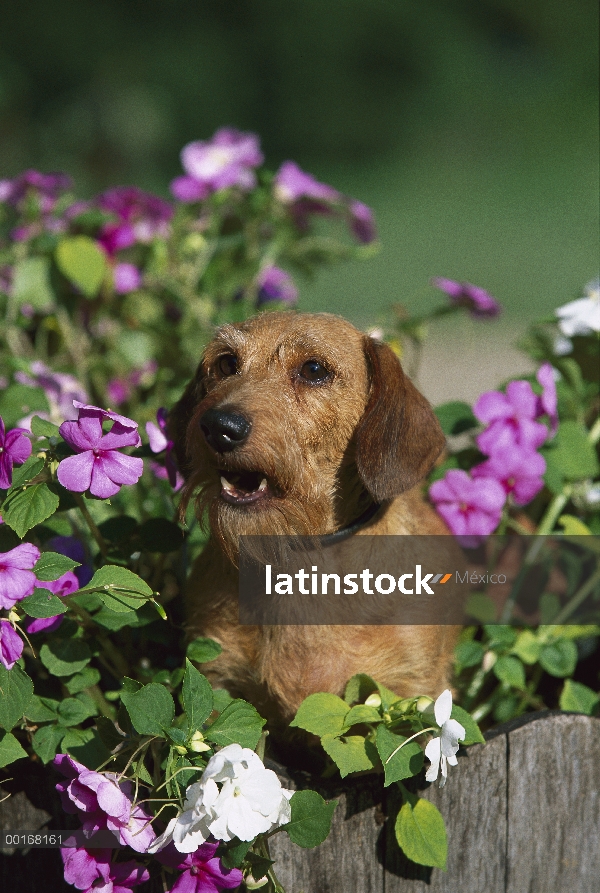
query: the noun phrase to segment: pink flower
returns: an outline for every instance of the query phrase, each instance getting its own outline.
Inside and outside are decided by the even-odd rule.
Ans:
[[[479,397],[473,409],[474,414],[479,421],[488,424],[488,428],[476,437],[477,445],[484,454],[491,455],[495,452],[515,445],[528,450],[535,450],[544,443],[548,436],[548,428],[536,420],[538,412],[538,400],[529,382],[517,380],[509,382],[505,395],[498,391],[489,391]]]
[[[219,858],[215,858],[215,854],[218,848],[218,843],[204,843],[194,852],[189,854],[182,861],[182,854],[176,850],[172,843],[157,855],[158,861],[183,873],[171,888],[171,893],[218,893],[225,889],[235,889],[241,884],[243,877],[242,872],[238,869],[226,869]]]
[[[547,415],[551,425],[551,435],[555,434],[558,427],[557,398],[557,393],[555,376],[555,372],[550,363],[546,362],[539,367],[536,377],[538,382],[543,388],[542,394],[538,397],[536,411],[536,417]]]
[[[68,571],[56,580],[52,581],[38,581],[39,588],[44,589],[60,597],[65,597],[79,590],[80,586],[79,580],[73,571]],[[51,632],[55,631],[61,624],[65,615],[63,613],[49,617],[43,618],[35,618],[28,623],[26,630],[28,634],[34,634],[42,631]]]
[[[116,294],[125,294],[139,289],[142,283],[142,275],[140,271],[134,264],[128,263],[117,263],[113,270],[113,283]]]
[[[543,476],[546,469],[545,459],[538,452],[523,450],[513,445],[494,452],[490,459],[474,467],[471,471],[472,476],[477,479],[482,478],[495,478],[503,487],[506,495],[512,494],[514,501],[517,505],[524,505],[530,502],[544,486]]]
[[[504,489],[498,481],[489,477],[473,479],[464,470],[450,469],[444,478],[433,483],[429,491],[429,495],[441,517],[445,520],[451,532],[455,535],[476,542],[478,538],[487,536],[493,532],[499,524],[506,497]]]
[[[340,193],[333,188],[316,180],[313,176],[303,171],[293,161],[286,161],[281,166],[274,179],[274,189],[276,197],[283,203],[290,204],[300,199],[313,199],[317,201],[334,202],[339,201],[341,197]]]
[[[31,442],[22,429],[16,428],[6,432],[4,422],[0,415],[0,489],[8,489],[11,485],[13,464],[22,464],[31,455],[32,449]]]
[[[349,205],[350,223],[350,227],[351,231],[358,241],[364,244],[369,244],[376,239],[377,233],[372,210],[365,204],[356,200],[352,200]]]
[[[147,422],[145,427],[149,440],[149,444],[153,453],[160,453],[166,450],[164,468],[156,463],[152,463],[152,467],[156,476],[161,479],[168,479],[174,490],[178,491],[184,483],[183,479],[179,473],[173,455],[174,442],[167,438],[167,410],[161,406],[157,412],[157,418],[158,426],[151,422]]]
[[[59,464],[57,471],[58,480],[65,488],[74,492],[83,492],[89,489],[92,494],[101,498],[108,498],[116,494],[122,485],[136,483],[143,473],[143,459],[121,454],[118,449],[128,446],[138,446],[142,443],[137,430],[137,423],[116,413],[74,401],[74,405],[79,409],[79,420],[64,422],[60,427],[60,434],[71,447],[76,450],[77,455],[68,457]],[[103,435],[102,422],[105,417],[114,421],[109,433]]]
[[[112,853],[110,849],[70,849],[60,849],[64,865],[64,875],[66,882],[87,893],[127,893],[134,887],[148,880],[150,875],[145,868],[132,860],[124,863],[110,862]]]
[[[107,829],[117,833],[121,844],[130,846],[138,852],[145,853],[156,837],[150,822],[151,817],[138,806],[133,806],[131,799],[132,785],[128,781],[117,783],[118,776],[111,773],[99,773],[88,769],[66,754],[58,754],[53,761],[56,768],[66,776],[66,781],[57,783],[56,788],[60,793],[63,809],[68,813],[82,813],[83,830],[93,832]]]
[[[286,271],[274,266],[269,266],[262,270],[257,277],[257,284],[259,289],[256,303],[258,308],[264,304],[276,301],[284,302],[289,305],[293,305],[296,301],[298,297],[298,291],[291,277]]]
[[[23,372],[16,372],[14,378],[21,383],[33,387],[42,387],[50,405],[49,419],[59,421],[77,418],[77,412],[74,408],[74,400],[85,402],[88,398],[86,391],[72,375],[66,373],[54,372],[43,363],[35,360],[30,366],[31,374]],[[48,413],[33,413],[46,418]],[[27,426],[30,426],[31,415],[27,417]],[[25,418],[21,424],[25,424]]]
[[[482,288],[468,283],[463,283],[443,278],[435,278],[430,281],[435,287],[445,292],[454,304],[466,307],[474,318],[490,318],[498,316],[502,310],[501,305],[486,291]]]
[[[5,553],[0,553],[0,607],[10,610],[16,602],[32,594],[37,582],[35,575],[32,569],[40,557],[40,550],[35,546],[29,543],[24,543]]]
[[[171,191],[176,198],[183,202],[193,202],[200,201],[213,192],[232,187],[238,187],[244,190],[252,190],[256,184],[256,176],[253,169],[263,162],[258,137],[253,134],[241,132],[231,128],[223,128],[216,132],[210,141],[195,141],[185,146],[181,154],[182,165],[187,175],[175,179],[171,184]]]
[[[71,179],[63,173],[53,173],[45,174],[31,169],[24,172],[12,180],[0,180],[0,202],[5,202],[18,209],[22,209],[25,200],[30,196],[34,196],[37,200],[42,213],[50,213],[53,209],[60,194],[71,187]]]
[[[1,619],[0,622],[0,662],[4,665],[7,670],[11,670],[14,665],[21,655],[23,650],[23,641],[8,620]]]

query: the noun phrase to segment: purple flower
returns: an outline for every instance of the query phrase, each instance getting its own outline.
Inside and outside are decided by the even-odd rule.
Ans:
[[[435,278],[431,280],[433,286],[445,292],[453,303],[459,306],[466,307],[474,318],[490,318],[498,316],[502,310],[501,305],[486,290],[468,283],[461,283],[453,280],[442,278]]]
[[[176,198],[183,202],[199,202],[213,192],[232,187],[238,187],[244,190],[252,190],[256,184],[256,176],[253,169],[261,164],[263,160],[258,137],[253,134],[240,132],[231,128],[223,128],[216,132],[210,141],[195,141],[185,146],[181,154],[182,165],[187,175],[175,179],[171,184],[171,191]]]
[[[158,426],[151,422],[147,422],[145,427],[149,440],[149,444],[153,453],[160,453],[166,450],[164,469],[156,463],[152,464],[155,475],[162,479],[167,478],[175,491],[179,490],[184,482],[178,471],[173,454],[174,442],[167,437],[167,420],[168,414],[166,409],[162,407],[157,412],[157,417]]]
[[[37,415],[59,423],[65,419],[69,420],[77,418],[77,412],[74,406],[75,399],[84,403],[89,399],[86,391],[77,380],[70,374],[52,371],[43,362],[36,361],[31,364],[31,375],[24,372],[16,372],[14,377],[19,383],[34,387],[40,387],[44,390],[50,406],[50,413],[36,412],[31,414],[20,422],[25,426],[30,427],[32,415]]]
[[[127,379],[119,378],[115,378],[108,381],[106,388],[106,395],[110,403],[118,406],[126,402],[131,395],[131,387],[129,382]]]
[[[298,291],[290,275],[284,270],[274,266],[269,266],[262,270],[259,274],[256,281],[258,286],[257,307],[270,302],[280,301],[293,306],[298,297]]]
[[[110,256],[137,243],[147,244],[157,237],[167,238],[169,231],[169,224],[173,215],[173,209],[169,203],[158,197],[134,187],[117,187],[106,192],[98,197],[97,204],[103,210],[113,214],[118,218],[118,223],[108,223],[102,228],[99,241]]]
[[[558,427],[557,398],[557,393],[554,368],[546,361],[538,370],[536,377],[538,382],[543,388],[542,394],[538,398],[536,410],[536,417],[547,415],[551,425],[550,434],[554,435]]]
[[[274,188],[276,197],[284,204],[291,204],[301,199],[313,199],[318,202],[338,202],[341,198],[340,193],[331,187],[318,181],[309,174],[303,171],[293,161],[286,161],[281,166],[274,179]]]
[[[5,553],[0,553],[0,607],[10,610],[16,602],[32,594],[37,582],[35,575],[32,569],[40,557],[40,550],[32,544],[24,543]]]
[[[136,483],[143,473],[143,459],[121,454],[118,449],[128,446],[138,446],[142,443],[137,430],[137,423],[116,413],[74,401],[74,405],[79,409],[78,421],[66,421],[60,427],[60,434],[71,447],[76,450],[77,455],[68,457],[59,464],[57,471],[58,480],[65,488],[74,492],[83,492],[89,489],[92,494],[101,498],[108,498],[116,494],[122,485]],[[109,433],[103,435],[102,422],[105,418],[113,419],[113,424]]]
[[[57,783],[56,788],[60,793],[63,809],[68,813],[81,813],[83,831],[90,832],[107,829],[117,833],[121,844],[130,846],[138,852],[145,853],[156,837],[150,822],[151,817],[138,806],[133,806],[131,799],[132,785],[128,781],[117,783],[118,776],[111,773],[102,774],[88,769],[66,754],[58,754],[54,759],[54,764],[66,777],[66,781]]]
[[[503,487],[506,495],[511,494],[516,505],[524,505],[530,502],[544,486],[543,476],[546,469],[546,461],[538,452],[523,450],[516,446],[512,446],[493,453],[490,459],[474,467],[471,471],[473,478],[495,478]]]
[[[476,441],[479,448],[484,454],[489,455],[514,445],[530,451],[535,450],[544,443],[548,436],[548,428],[536,420],[538,412],[538,399],[529,383],[521,380],[509,382],[505,395],[498,391],[489,391],[480,396],[474,406],[473,411],[478,420],[489,425],[487,429],[477,436]]]
[[[377,233],[372,210],[365,204],[356,200],[352,200],[349,205],[350,223],[350,228],[357,240],[363,244],[369,244],[376,239]]]
[[[22,429],[16,428],[6,432],[4,422],[0,415],[0,489],[8,489],[11,485],[13,464],[23,464],[31,454],[32,448],[31,442]]]
[[[158,861],[170,867],[183,872],[171,889],[171,893],[218,893],[225,889],[235,889],[241,884],[243,877],[242,872],[238,869],[226,869],[219,858],[215,858],[215,854],[218,848],[218,843],[204,843],[194,852],[189,854],[182,861],[182,854],[171,844],[157,855]]]
[[[108,849],[70,849],[60,849],[64,865],[64,875],[66,882],[87,893],[126,893],[134,887],[149,880],[149,873],[145,868],[132,860],[124,863],[111,862],[112,851]]]
[[[14,665],[21,655],[23,650],[23,641],[8,620],[1,619],[0,622],[0,662],[4,665],[7,670],[11,670]]]
[[[504,489],[498,481],[489,477],[473,479],[464,470],[450,469],[444,478],[433,483],[429,491],[429,495],[441,517],[445,520],[451,532],[455,535],[465,539],[475,541],[492,533],[499,524],[506,497]]]
[[[52,173],[46,174],[33,170],[27,170],[12,180],[0,180],[0,202],[4,202],[20,210],[24,200],[30,195],[34,195],[38,201],[41,213],[50,213],[53,209],[60,194],[71,187],[71,179],[63,173]]]
[[[45,589],[59,597],[65,597],[77,591],[80,587],[79,580],[73,571],[68,571],[56,580],[52,581],[38,581],[39,588]],[[65,615],[61,613],[50,617],[42,618],[36,618],[30,621],[26,628],[27,634],[34,634],[42,631],[51,632],[55,631],[61,624]]]
[[[113,270],[113,281],[114,289],[117,294],[125,294],[139,289],[142,283],[142,275],[140,271],[134,264],[128,263],[117,263]]]

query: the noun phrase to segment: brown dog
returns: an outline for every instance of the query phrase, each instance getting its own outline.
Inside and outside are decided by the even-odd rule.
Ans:
[[[349,526],[379,503],[383,507],[355,534],[446,534],[448,530],[423,500],[417,486],[444,447],[444,436],[429,404],[405,375],[390,348],[364,335],[346,321],[330,314],[273,313],[221,328],[207,348],[195,377],[169,417],[179,463],[186,476],[183,505],[198,491],[196,507],[198,517],[208,510],[211,536],[207,547],[196,561],[186,590],[190,636],[207,635],[222,644],[222,655],[203,669],[212,682],[252,701],[266,715],[290,718],[305,697],[320,690],[341,694],[348,679],[356,673],[366,673],[403,697],[419,694],[438,695],[447,687],[457,628],[448,626],[241,626],[238,621],[238,536],[247,534],[326,535]]]

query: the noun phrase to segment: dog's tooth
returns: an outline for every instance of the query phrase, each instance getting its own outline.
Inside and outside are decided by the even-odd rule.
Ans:
[[[220,477],[220,478],[222,486],[225,490],[229,492],[233,492],[236,488],[223,476]]]
[[[263,478],[259,486],[258,491],[265,491],[267,488],[267,479]]]

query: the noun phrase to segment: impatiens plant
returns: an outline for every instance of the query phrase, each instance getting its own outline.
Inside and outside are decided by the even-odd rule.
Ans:
[[[133,187],[117,187],[86,201],[78,200],[66,175],[31,172],[0,182],[0,687],[0,769],[31,757],[49,768],[62,799],[66,826],[113,833],[116,847],[62,849],[66,881],[80,890],[130,891],[149,881],[177,893],[213,893],[238,887],[283,893],[269,850],[270,836],[281,832],[301,847],[317,846],[328,834],[335,805],[311,790],[289,791],[265,764],[265,722],[252,704],[213,688],[193,663],[208,663],[220,654],[220,645],[206,638],[183,644],[182,591],[190,561],[205,543],[205,532],[190,513],[184,526],[177,513],[181,481],[167,429],[168,408],[180,397],[216,324],[242,319],[256,310],[294,307],[301,278],[336,260],[367,257],[378,248],[372,210],[286,160],[274,174],[264,169],[258,137],[227,128],[183,148],[183,173],[171,183],[171,201]],[[425,491],[453,533],[476,545],[493,532],[512,537],[562,531],[572,545],[541,598],[537,617],[514,622],[514,592],[495,605],[484,590],[474,592],[470,605],[481,624],[465,627],[456,654],[456,705],[449,692],[404,699],[363,675],[349,681],[344,698],[320,692],[304,701],[291,725],[319,737],[331,773],[379,772],[384,785],[398,785],[403,803],[393,821],[397,842],[409,859],[444,868],[447,845],[443,820],[433,805],[414,792],[428,782],[446,779],[462,747],[483,739],[476,722],[501,721],[547,705],[591,714],[599,711],[598,679],[588,668],[598,644],[597,604],[600,596],[600,487],[598,483],[598,285],[590,284],[585,295],[530,330],[524,343],[538,371],[480,396],[473,408],[457,401],[436,409],[449,447]],[[464,310],[482,321],[499,315],[500,303],[480,286],[435,278],[443,303],[416,316],[398,308],[383,333],[400,353],[408,343],[417,354],[431,322]],[[489,559],[510,564],[510,544]]]

